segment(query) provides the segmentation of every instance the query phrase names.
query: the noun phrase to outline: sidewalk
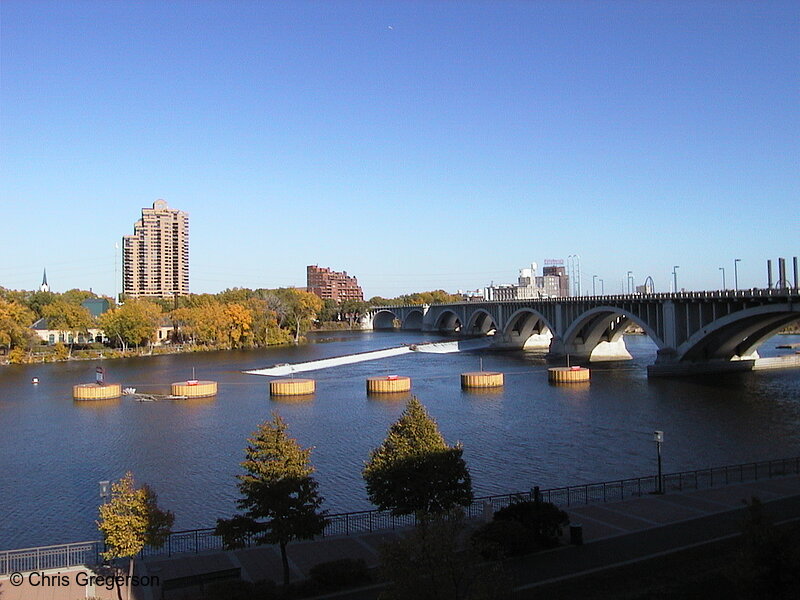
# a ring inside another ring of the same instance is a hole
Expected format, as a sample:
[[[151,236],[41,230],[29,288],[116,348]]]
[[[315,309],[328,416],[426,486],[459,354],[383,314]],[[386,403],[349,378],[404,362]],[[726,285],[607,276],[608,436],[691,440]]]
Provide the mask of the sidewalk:
[[[738,533],[743,503],[757,495],[780,520],[800,518],[800,476],[783,477],[705,489],[631,498],[623,501],[567,507],[571,523],[583,525],[584,546],[566,547],[547,553],[520,558],[507,563],[516,583],[518,598],[532,597],[539,585],[677,550]],[[279,549],[273,545],[246,549],[150,558],[137,562],[136,575],[158,577],[160,586],[134,586],[134,596],[139,600],[180,600],[194,598],[206,582],[238,576],[247,581],[283,580]],[[305,577],[311,567],[319,563],[344,558],[363,558],[369,567],[378,565],[380,544],[396,538],[404,532],[400,530],[352,536],[341,536],[292,543],[287,547],[293,580]],[[99,587],[90,595],[89,589],[75,585],[72,571],[62,570],[61,575],[69,573],[70,586],[31,587],[27,582],[14,588],[6,577],[0,577],[0,599],[5,600],[69,600],[97,596],[106,600],[116,596]],[[380,588],[375,587],[355,592],[344,592],[330,597],[343,598],[377,598]]]

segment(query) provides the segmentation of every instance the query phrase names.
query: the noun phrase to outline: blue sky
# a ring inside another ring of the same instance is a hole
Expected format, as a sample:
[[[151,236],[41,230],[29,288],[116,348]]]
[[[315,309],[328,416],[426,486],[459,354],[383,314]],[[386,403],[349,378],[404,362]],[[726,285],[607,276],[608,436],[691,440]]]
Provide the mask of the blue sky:
[[[606,292],[618,292],[629,269],[638,283],[651,274],[659,291],[668,291],[673,265],[679,265],[679,287],[718,290],[724,266],[729,288],[738,257],[740,287],[765,286],[767,258],[800,255],[800,3],[796,2],[138,2],[40,2],[5,0],[0,5],[0,286],[36,288],[44,266],[55,291],[78,287],[109,294],[115,290],[114,244],[131,231],[141,209],[160,197],[190,213],[192,292],[215,292],[232,286],[271,287],[305,284],[305,265],[318,264],[357,275],[368,297],[439,288],[451,291],[516,280],[517,270],[532,261],[581,255],[584,290],[595,274],[604,279]]]

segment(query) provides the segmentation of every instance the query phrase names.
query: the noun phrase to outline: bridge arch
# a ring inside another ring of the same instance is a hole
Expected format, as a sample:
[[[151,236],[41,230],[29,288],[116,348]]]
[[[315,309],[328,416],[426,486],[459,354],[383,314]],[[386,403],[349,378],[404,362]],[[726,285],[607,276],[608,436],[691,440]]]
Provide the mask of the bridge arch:
[[[507,320],[503,335],[508,344],[514,347],[548,349],[555,330],[547,318],[540,312],[530,308],[521,308],[512,314]]]
[[[659,349],[665,348],[665,343],[650,324],[636,315],[617,307],[609,306],[602,306],[587,310],[571,323],[562,337],[563,352],[587,357],[590,361],[628,359],[632,358],[625,347],[623,336],[625,331],[630,324],[634,323],[642,328]]]
[[[373,315],[372,324],[373,322],[373,329],[395,329],[395,323],[398,319],[397,315],[392,311],[385,309],[381,309]]]
[[[791,322],[800,319],[800,306],[793,304],[770,304],[741,310],[716,320],[696,332],[677,349],[677,360],[684,361],[729,360],[740,358],[757,358],[757,348]]]
[[[423,328],[423,319],[424,317],[422,309],[413,309],[407,313],[402,321],[401,329],[420,330]]]
[[[433,328],[435,331],[448,332],[461,332],[462,328],[462,323],[460,318],[453,310],[444,310],[437,318]]]
[[[470,335],[494,335],[498,328],[494,316],[488,311],[484,309],[478,309],[470,316],[468,324],[464,332]]]

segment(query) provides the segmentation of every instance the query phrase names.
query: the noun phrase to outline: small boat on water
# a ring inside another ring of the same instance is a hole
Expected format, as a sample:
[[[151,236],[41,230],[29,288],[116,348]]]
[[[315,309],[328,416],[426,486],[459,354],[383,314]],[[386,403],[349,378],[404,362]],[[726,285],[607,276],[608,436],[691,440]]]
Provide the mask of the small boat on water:
[[[123,389],[123,394],[128,395],[134,395],[136,392],[136,388],[131,387],[127,387]]]

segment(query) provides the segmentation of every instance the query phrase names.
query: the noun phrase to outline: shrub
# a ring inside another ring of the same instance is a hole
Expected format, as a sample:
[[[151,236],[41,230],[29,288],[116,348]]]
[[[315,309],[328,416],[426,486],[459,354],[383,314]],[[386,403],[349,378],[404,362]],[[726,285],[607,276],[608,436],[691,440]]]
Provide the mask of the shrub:
[[[511,521],[493,521],[484,525],[475,531],[471,538],[472,543],[484,558],[490,560],[496,560],[508,557],[524,555],[540,549],[536,543],[534,537],[526,529]]]
[[[364,559],[354,559],[347,558],[343,559],[320,563],[311,568],[309,572],[310,578],[327,588],[337,588],[355,585],[369,581],[369,573]]]
[[[493,521],[477,530],[471,539],[486,557],[501,555],[516,556],[556,546],[565,526],[569,524],[568,514],[551,503],[524,501],[516,501],[496,512]]]
[[[497,521],[509,521],[521,524],[531,531],[537,542],[546,547],[552,547],[558,544],[558,539],[562,534],[563,528],[569,524],[569,518],[566,512],[551,503],[526,501],[524,502],[515,502],[497,512],[493,519]]]
[[[23,349],[19,348],[14,348],[7,354],[7,359],[10,364],[25,364],[29,362],[27,353]]]

